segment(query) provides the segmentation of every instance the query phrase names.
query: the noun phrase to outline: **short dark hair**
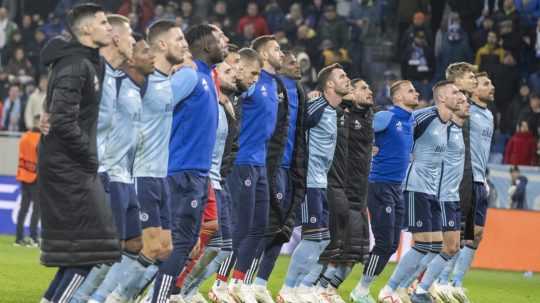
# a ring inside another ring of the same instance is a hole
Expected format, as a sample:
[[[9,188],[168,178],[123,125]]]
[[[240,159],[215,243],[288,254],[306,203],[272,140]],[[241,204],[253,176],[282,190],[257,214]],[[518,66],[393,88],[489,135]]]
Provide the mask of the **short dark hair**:
[[[239,46],[233,43],[229,43],[227,46],[229,52],[238,52],[240,48]]]
[[[489,79],[489,76],[487,72],[477,72],[476,74],[475,72],[475,77],[477,78],[484,77],[488,77]]]
[[[519,174],[520,170],[518,165],[512,165],[509,170],[510,170],[510,173],[514,172],[518,172]]]
[[[201,42],[210,36],[213,36],[214,28],[206,24],[201,24],[193,26],[187,31],[187,32],[185,36],[190,49],[194,47],[202,47],[200,46],[196,46]]]
[[[99,12],[104,12],[104,9],[99,5],[95,3],[83,3],[74,6],[68,13],[67,18],[68,27],[72,33],[76,34],[76,28],[79,24],[82,19],[93,16]]]
[[[529,99],[529,100],[534,99],[540,99],[540,94],[537,92],[532,92],[531,94],[530,92]]]
[[[329,65],[321,69],[317,76],[317,86],[323,91],[326,85],[326,84],[329,80],[331,73],[336,69],[343,69],[342,65],[338,63],[334,63],[334,64]]]
[[[442,88],[448,85],[454,84],[454,81],[448,80],[442,80],[436,83],[435,83],[432,89],[433,93],[433,97],[437,102],[439,96],[438,91]]]
[[[252,62],[257,62],[262,68],[263,64],[262,60],[257,52],[251,48],[243,48],[239,50],[238,53],[239,54],[241,59],[246,60]]]
[[[251,44],[251,48],[258,52],[260,52],[263,47],[265,47],[268,42],[273,41],[277,41],[274,35],[263,35],[254,39]]]
[[[135,32],[133,32],[132,35],[135,41],[138,42],[142,40],[144,40],[144,36],[142,34]]]
[[[146,35],[149,43],[154,43],[157,38],[162,34],[167,32],[171,29],[175,27],[176,27],[176,25],[173,21],[166,19],[161,19],[156,21],[149,25],[146,31]]]
[[[365,83],[365,80],[361,78],[355,78],[351,80],[351,85],[355,86],[358,82],[364,81]]]

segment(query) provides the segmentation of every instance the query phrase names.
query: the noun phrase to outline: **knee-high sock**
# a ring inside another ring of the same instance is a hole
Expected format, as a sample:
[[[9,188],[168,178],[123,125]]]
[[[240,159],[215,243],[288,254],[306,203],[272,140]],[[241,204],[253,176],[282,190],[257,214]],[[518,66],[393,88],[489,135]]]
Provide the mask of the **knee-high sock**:
[[[208,246],[205,251],[205,252],[193,269],[191,273],[188,275],[182,288],[182,292],[184,295],[188,295],[192,292],[198,290],[198,285],[197,281],[204,275],[206,271],[208,266],[214,259],[218,254],[220,248],[212,246]]]
[[[352,270],[352,266],[350,265],[349,265],[342,264],[338,265],[334,273],[334,275],[330,282],[330,283],[334,288],[338,289],[343,282],[344,282],[351,272]]]
[[[99,264],[101,265],[94,266],[91,270],[82,284],[76,291],[71,300],[70,303],[83,303],[88,301],[90,297],[104,280],[107,273],[110,270],[111,266],[106,264]]]
[[[441,253],[432,260],[428,266],[426,271],[419,285],[419,291],[425,291],[427,292],[433,283],[443,270],[451,256]]]
[[[453,271],[455,265],[460,253],[459,252],[453,256],[452,257],[447,264],[444,269],[441,273],[438,279],[438,283],[442,285],[448,285],[451,272]]]
[[[414,274],[415,270],[422,259],[429,251],[431,247],[430,243],[426,242],[416,242],[413,248],[408,251],[402,258],[395,269],[387,284],[392,290],[396,290],[398,286],[401,281]]]
[[[319,280],[319,286],[323,288],[327,288],[331,281],[337,269],[336,265],[332,264],[328,264],[325,269]]]
[[[295,249],[292,255],[285,281],[285,285],[292,288],[298,286],[298,285],[303,277],[307,272],[309,264],[314,261],[309,259],[310,258],[314,259],[314,258],[319,256],[313,256],[313,251],[318,251],[319,244],[317,241],[307,240],[301,240],[297,247]]]
[[[131,254],[124,252],[124,253],[120,262],[116,263],[111,267],[102,283],[92,295],[90,298],[98,302],[104,302],[108,295],[115,289],[119,282],[123,279],[127,269],[133,265],[137,257],[136,255]]]
[[[470,268],[476,252],[476,248],[467,245],[461,250],[454,269],[453,276],[453,280],[452,282],[454,286],[461,287],[463,283],[463,279],[466,273]]]
[[[153,277],[157,271],[157,266],[154,265],[155,262],[147,257],[140,253],[137,259],[126,271],[124,278],[119,281],[117,286],[113,291],[118,297],[123,298],[123,300],[127,302],[136,296],[140,292],[142,287],[148,283],[148,279]],[[147,271],[151,271],[152,274],[149,278]]]

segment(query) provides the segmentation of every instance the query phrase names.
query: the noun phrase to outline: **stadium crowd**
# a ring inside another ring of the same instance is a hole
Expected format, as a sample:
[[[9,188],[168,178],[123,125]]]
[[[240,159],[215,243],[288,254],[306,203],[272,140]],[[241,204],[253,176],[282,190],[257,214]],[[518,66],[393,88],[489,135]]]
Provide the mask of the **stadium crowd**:
[[[308,90],[314,88],[316,71],[338,61],[351,76],[371,76],[362,74],[362,56],[369,37],[381,32],[386,39],[392,39],[391,30],[397,22],[398,33],[395,39],[395,61],[399,62],[402,78],[411,80],[421,95],[421,101],[426,106],[432,103],[432,84],[444,77],[444,71],[451,62],[463,61],[476,64],[481,71],[487,71],[497,88],[495,101],[490,108],[496,118],[496,132],[492,148],[492,162],[520,165],[537,165],[540,148],[538,141],[540,122],[540,73],[538,66],[540,55],[540,1],[506,0],[449,1],[405,0],[300,1],[296,2],[271,0],[263,1],[195,1],[135,0],[113,1],[102,0],[98,2],[111,11],[127,16],[133,29],[139,32],[153,21],[162,18],[169,18],[185,29],[194,24],[207,22],[217,25],[228,34],[232,42],[242,47],[258,36],[271,33],[277,37],[280,44],[296,52],[302,68],[302,83]],[[0,81],[0,126],[2,130],[21,131],[32,128],[32,117],[40,111],[47,83],[46,70],[39,61],[39,52],[48,40],[64,31],[65,11],[78,1],[62,0],[50,12],[52,5],[39,12],[27,5],[25,10],[9,6],[0,8],[0,42],[1,58]],[[372,85],[379,88],[375,102],[381,107],[390,105],[389,86],[398,76],[391,69],[387,74],[387,85]],[[516,150],[515,146],[528,146]]]

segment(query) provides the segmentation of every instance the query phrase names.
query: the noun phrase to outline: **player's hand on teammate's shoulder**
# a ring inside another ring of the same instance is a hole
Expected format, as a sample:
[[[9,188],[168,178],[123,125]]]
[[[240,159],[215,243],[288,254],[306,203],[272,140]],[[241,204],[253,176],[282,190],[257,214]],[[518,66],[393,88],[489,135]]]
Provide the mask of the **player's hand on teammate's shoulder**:
[[[312,90],[314,91],[311,91],[307,94],[308,100],[312,101],[313,100],[318,98],[322,96],[322,93],[321,92],[317,90]]]
[[[43,112],[40,117],[39,126],[40,132],[45,136],[49,134],[50,130],[49,115],[49,113],[45,112]]]

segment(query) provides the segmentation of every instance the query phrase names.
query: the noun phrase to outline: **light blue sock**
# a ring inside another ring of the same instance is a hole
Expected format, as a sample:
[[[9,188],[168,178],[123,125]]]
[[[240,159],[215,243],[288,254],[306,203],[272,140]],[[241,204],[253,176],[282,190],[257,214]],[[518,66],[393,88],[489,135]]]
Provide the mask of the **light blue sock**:
[[[203,255],[198,261],[191,272],[186,278],[183,288],[182,292],[187,295],[194,292],[192,290],[197,290],[200,284],[203,277],[208,269],[208,265],[216,258],[220,250],[219,247],[212,247],[214,246],[206,248]]]
[[[256,277],[254,281],[254,284],[259,286],[263,286],[266,287],[267,285],[267,281],[259,277]]]
[[[187,287],[187,292],[190,292],[192,288],[197,288],[206,280],[218,271],[221,265],[232,253],[232,251],[225,250],[220,250],[215,258],[209,264],[198,278],[193,280]]]
[[[122,254],[122,258],[120,262],[114,264],[108,272],[105,278],[101,284],[96,291],[92,294],[91,299],[101,303],[104,302],[108,295],[115,289],[118,284],[118,282],[124,279],[124,275],[127,269],[132,266],[135,260]]]
[[[323,274],[319,281],[319,285],[323,288],[325,288],[329,285],[331,280],[334,276],[335,272],[336,272],[337,268],[335,265],[329,264]]]
[[[414,274],[408,277],[401,282],[398,287],[401,288],[407,288],[419,277],[422,272],[426,270],[428,266],[431,262],[438,254],[438,253],[429,252],[423,257],[415,271]]]
[[[477,250],[468,246],[465,246],[461,251],[457,260],[455,268],[453,274],[453,286],[461,287],[463,283],[463,279],[466,273],[469,269],[472,263],[474,256]]]
[[[111,266],[104,264],[93,267],[81,286],[77,290],[71,299],[69,303],[83,303],[88,301],[93,292],[97,289],[104,279]]]
[[[331,284],[337,289],[344,282],[351,272],[352,270],[352,266],[342,264],[337,266],[336,270],[332,279],[331,280]]]
[[[317,261],[318,255],[314,256],[314,252],[318,251],[319,245],[318,241],[314,241],[302,239],[299,243],[295,249],[292,255],[289,265],[288,271],[285,280],[285,285],[292,288],[297,286],[301,280],[300,279],[307,273],[306,271],[311,268],[308,267],[311,262],[310,258],[315,259],[315,263]]]
[[[309,263],[307,269],[311,269],[307,274],[303,276],[299,283],[305,286],[310,287],[314,286],[321,274],[324,267],[323,264],[319,263],[318,260],[321,254],[330,242],[329,238],[328,240],[322,240],[318,242],[317,250],[312,251],[309,259]]]
[[[451,258],[440,275],[438,279],[438,283],[441,285],[448,285],[449,283],[450,274],[453,270],[457,260],[459,256],[459,250],[458,253]]]
[[[117,286],[114,290],[115,293],[122,298],[127,302],[137,294],[140,292],[139,286],[141,279],[143,279],[145,274],[149,267],[145,267],[138,262],[133,262],[132,266],[127,269],[125,279],[120,280]]]
[[[367,289],[369,290],[371,285],[374,280],[376,276],[367,275],[363,275],[361,279],[355,288]]]
[[[444,269],[448,262],[451,257],[446,254],[442,253],[437,255],[428,266],[426,271],[419,285],[422,289],[428,291],[433,283]]]
[[[387,284],[392,290],[396,290],[399,284],[405,279],[413,274],[422,259],[426,255],[430,248],[430,243],[417,242],[412,249],[411,249],[402,257],[389,280]]]

